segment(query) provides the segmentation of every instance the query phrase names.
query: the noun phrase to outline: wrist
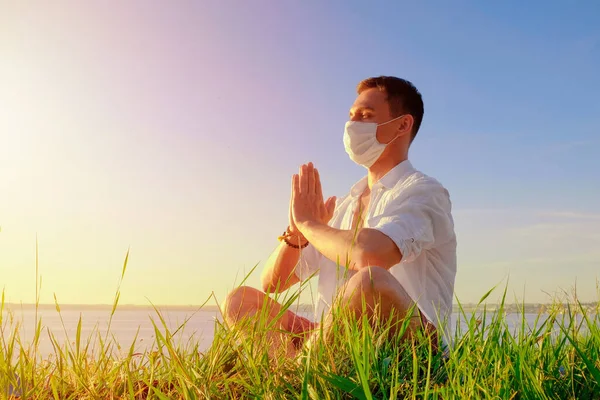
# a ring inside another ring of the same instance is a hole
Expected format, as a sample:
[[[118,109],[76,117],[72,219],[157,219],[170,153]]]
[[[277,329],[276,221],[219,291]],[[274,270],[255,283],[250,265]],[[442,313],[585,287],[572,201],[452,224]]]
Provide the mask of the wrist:
[[[287,239],[295,244],[299,243],[302,245],[303,245],[308,242],[308,238],[307,240],[301,233],[296,234],[292,234],[288,232],[285,236]]]
[[[279,240],[285,242],[288,246],[301,249],[306,247],[309,243],[308,241],[300,231],[296,230],[293,232],[289,225],[279,238]]]
[[[303,234],[298,227],[294,226],[295,227],[288,226],[286,230],[286,234],[290,236],[298,237],[302,239],[303,240],[305,240],[305,238]]]
[[[305,235],[301,232],[307,232],[314,227],[320,223],[316,222],[318,221],[306,220],[296,224],[298,230],[302,233],[303,237]]]
[[[308,242],[308,239],[301,233],[294,234],[290,233],[289,232],[286,236],[288,239],[294,243],[300,242],[301,245],[303,245]]]

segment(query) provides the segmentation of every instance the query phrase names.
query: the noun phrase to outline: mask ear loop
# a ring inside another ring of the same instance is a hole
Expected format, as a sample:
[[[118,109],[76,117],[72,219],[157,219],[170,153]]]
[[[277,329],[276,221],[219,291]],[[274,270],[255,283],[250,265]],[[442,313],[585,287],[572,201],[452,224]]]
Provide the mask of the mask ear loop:
[[[396,136],[396,137],[384,145],[388,146],[389,145],[398,138],[401,136],[399,135]]]
[[[380,126],[385,125],[401,118],[406,115],[404,114],[392,119],[388,121],[377,125],[378,126]]]
[[[392,119],[388,121],[377,125],[378,127],[384,125],[385,125],[401,118],[406,114],[404,114],[400,116]],[[385,144],[386,146],[390,144],[399,137],[401,136],[399,135],[396,136],[396,137],[389,142]]]

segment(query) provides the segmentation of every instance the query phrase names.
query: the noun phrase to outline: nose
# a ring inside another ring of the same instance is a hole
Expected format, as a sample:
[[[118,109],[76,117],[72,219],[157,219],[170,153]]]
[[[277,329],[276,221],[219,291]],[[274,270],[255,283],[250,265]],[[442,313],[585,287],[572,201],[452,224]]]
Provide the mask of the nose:
[[[354,114],[353,113],[350,117],[350,121],[361,121],[362,119],[360,114],[358,113]]]

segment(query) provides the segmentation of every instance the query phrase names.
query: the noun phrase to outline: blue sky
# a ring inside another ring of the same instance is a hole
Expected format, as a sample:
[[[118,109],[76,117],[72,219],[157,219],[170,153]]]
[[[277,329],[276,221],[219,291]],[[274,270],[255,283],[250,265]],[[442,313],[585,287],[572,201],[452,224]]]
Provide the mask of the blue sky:
[[[0,2],[0,86],[0,193],[0,282],[11,301],[33,302],[33,248],[38,234],[44,286],[42,299],[51,302],[53,293],[65,303],[110,303],[125,252],[131,246],[130,266],[120,299],[127,303],[198,304],[213,291],[221,299],[245,271],[265,261],[286,224],[290,177],[301,163],[313,161],[320,170],[326,195],[342,196],[366,172],[348,159],[342,144],[343,127],[359,81],[372,75],[395,75],[411,80],[424,95],[425,119],[409,156],[415,166],[440,180],[450,190],[460,248],[456,292],[461,301],[475,301],[492,286],[510,276],[511,290],[529,301],[542,301],[561,288],[568,289],[576,282],[583,300],[597,299],[596,284],[600,264],[600,136],[600,25],[600,5],[594,2],[482,2],[422,3],[330,1],[326,2],[91,2],[60,1],[46,4]],[[258,271],[248,281],[258,285]]]

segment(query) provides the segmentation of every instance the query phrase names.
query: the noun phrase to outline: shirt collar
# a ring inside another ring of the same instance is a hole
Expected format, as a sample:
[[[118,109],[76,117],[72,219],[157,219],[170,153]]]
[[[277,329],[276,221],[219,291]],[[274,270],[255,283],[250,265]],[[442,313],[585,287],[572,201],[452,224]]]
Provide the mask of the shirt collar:
[[[356,198],[360,196],[364,191],[368,184],[368,176],[365,176],[351,187],[350,194],[351,198]]]
[[[380,185],[387,189],[391,188],[401,179],[415,170],[409,160],[404,160],[398,164],[384,175],[379,181],[374,184],[374,187]],[[351,187],[350,194],[353,198],[360,196],[368,185],[368,177],[365,176]]]
[[[382,177],[375,185],[379,184],[388,189],[394,187],[396,183],[402,179],[410,173],[414,172],[414,168],[408,159],[403,161],[390,170],[387,174]]]

